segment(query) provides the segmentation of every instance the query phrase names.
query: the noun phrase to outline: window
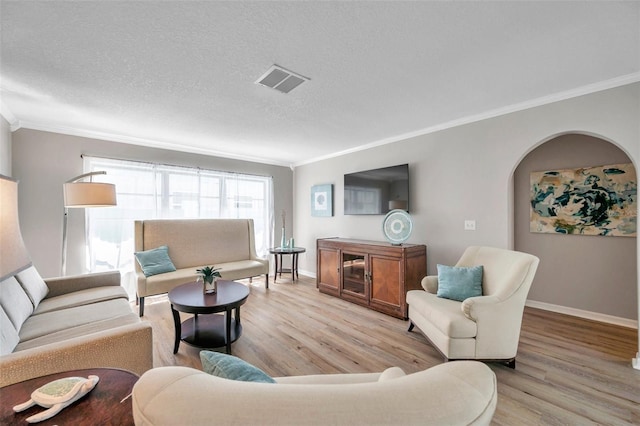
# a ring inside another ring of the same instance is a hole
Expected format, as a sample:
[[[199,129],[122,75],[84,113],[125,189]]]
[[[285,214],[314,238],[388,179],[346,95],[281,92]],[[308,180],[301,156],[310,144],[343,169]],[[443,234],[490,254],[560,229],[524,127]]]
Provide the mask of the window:
[[[107,175],[93,178],[116,184],[117,207],[86,209],[87,269],[92,272],[119,269],[122,274],[122,281],[131,298],[135,297],[136,286],[134,268],[134,220],[170,218],[253,218],[256,236],[256,249],[259,256],[267,256],[269,247],[272,240],[273,216],[272,178],[184,167],[90,157],[85,157],[85,172],[106,171]]]

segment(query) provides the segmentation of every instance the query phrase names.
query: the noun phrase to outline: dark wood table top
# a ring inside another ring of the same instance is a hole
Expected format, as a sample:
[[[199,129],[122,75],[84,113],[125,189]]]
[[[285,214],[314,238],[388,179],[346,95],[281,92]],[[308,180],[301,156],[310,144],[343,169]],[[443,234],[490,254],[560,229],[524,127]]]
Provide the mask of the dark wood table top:
[[[92,374],[98,376],[99,380],[94,389],[50,419],[37,423],[39,425],[72,425],[77,426],[92,425],[133,425],[132,404],[130,394],[138,376],[128,371],[108,368],[76,370],[44,376],[0,388],[0,425],[27,425],[26,418],[41,412],[47,409],[37,405],[19,413],[13,412],[13,406],[29,401],[32,392],[38,388],[52,381],[67,377],[87,377]]]
[[[243,284],[231,281],[219,279],[217,283],[217,293],[211,294],[205,294],[201,283],[192,282],[178,286],[171,290],[168,295],[170,302],[175,309],[181,312],[192,313],[203,313],[203,314],[220,312],[240,306],[245,302],[249,295],[249,288]]]

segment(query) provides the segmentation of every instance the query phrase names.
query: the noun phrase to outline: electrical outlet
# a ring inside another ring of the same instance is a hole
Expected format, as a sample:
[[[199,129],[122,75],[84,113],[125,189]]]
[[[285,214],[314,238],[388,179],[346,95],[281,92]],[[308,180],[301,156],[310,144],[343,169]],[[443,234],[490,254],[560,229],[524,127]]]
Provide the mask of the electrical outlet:
[[[464,230],[476,231],[476,221],[474,220],[465,220],[464,223]]]

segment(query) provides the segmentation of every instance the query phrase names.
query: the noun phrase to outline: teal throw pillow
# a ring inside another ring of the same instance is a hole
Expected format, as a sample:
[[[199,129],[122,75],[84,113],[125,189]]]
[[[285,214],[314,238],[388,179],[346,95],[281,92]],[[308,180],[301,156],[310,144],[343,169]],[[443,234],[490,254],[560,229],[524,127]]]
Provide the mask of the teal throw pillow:
[[[453,267],[437,264],[438,276],[438,285],[437,296],[443,298],[461,301],[461,302],[470,297],[482,296],[482,288],[483,266],[463,267]]]
[[[210,351],[200,351],[200,357],[204,371],[209,374],[222,378],[233,380],[255,382],[272,383],[276,383],[274,379],[258,368],[248,363],[241,359],[231,355]]]
[[[146,277],[163,273],[177,271],[168,254],[168,248],[166,245],[153,249],[134,253],[135,256],[143,272]]]

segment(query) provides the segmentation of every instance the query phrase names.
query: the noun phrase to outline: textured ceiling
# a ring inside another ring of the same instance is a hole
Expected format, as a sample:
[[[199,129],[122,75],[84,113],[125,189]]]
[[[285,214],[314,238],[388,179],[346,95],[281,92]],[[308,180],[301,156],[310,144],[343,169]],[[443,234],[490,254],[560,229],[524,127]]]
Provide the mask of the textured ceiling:
[[[204,2],[158,1],[48,2],[2,0],[0,74],[2,112],[15,128],[24,127],[285,165],[294,165],[480,117],[591,88],[597,88],[640,80],[640,2]],[[274,63],[312,79],[286,95],[253,83]]]

